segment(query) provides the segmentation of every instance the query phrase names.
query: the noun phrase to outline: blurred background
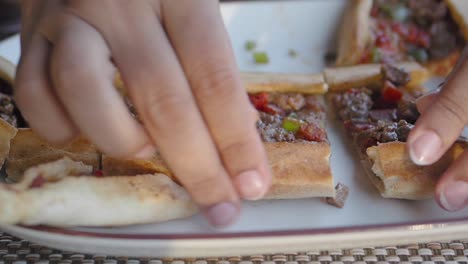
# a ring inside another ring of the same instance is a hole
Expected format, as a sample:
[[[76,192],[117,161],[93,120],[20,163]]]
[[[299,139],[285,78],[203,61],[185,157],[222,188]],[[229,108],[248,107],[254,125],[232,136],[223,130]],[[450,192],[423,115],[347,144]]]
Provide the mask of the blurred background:
[[[0,0],[0,41],[20,31],[20,13],[19,0]]]
[[[19,32],[20,30],[20,9],[19,4],[20,0],[0,0],[0,41],[6,38]],[[221,0],[221,2],[226,2],[230,0]]]

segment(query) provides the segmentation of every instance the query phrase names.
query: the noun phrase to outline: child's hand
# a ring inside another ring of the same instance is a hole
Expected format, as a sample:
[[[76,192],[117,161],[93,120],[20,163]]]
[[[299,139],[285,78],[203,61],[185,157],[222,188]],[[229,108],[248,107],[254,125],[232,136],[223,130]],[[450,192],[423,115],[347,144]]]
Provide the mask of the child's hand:
[[[249,101],[237,71],[237,67],[219,10],[218,0],[142,0],[138,1],[118,0],[23,0],[22,4],[23,12],[22,55],[18,70],[15,97],[19,107],[33,129],[49,141],[59,143],[69,141],[81,132],[107,154],[118,157],[143,158],[151,156],[156,145],[172,170],[203,209],[211,223],[217,227],[231,223],[239,213],[239,198],[254,199],[260,198],[267,191],[271,176],[262,143],[255,127],[256,113]],[[141,125],[133,119],[121,97],[112,85],[117,67],[143,124]]]

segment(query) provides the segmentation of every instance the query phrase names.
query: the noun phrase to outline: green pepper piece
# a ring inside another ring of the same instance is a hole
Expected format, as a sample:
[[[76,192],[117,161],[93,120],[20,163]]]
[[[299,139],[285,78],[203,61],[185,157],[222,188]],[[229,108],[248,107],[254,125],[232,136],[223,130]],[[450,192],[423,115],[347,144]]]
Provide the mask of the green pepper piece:
[[[253,53],[254,62],[258,64],[268,64],[269,62],[269,58],[266,52],[257,52]]]
[[[380,62],[382,58],[380,50],[377,48],[373,48],[371,55],[372,57],[372,62],[376,63]]]
[[[294,49],[289,49],[288,55],[293,58],[297,57],[298,54],[297,53]]]
[[[421,48],[417,48],[409,51],[409,55],[415,59],[417,61],[421,63],[425,63],[428,61],[429,57],[429,56],[426,50]]]
[[[391,16],[393,20],[401,22],[405,21],[409,16],[410,14],[410,12],[408,8],[404,6],[398,6],[391,11]]]
[[[283,127],[286,131],[295,133],[299,130],[301,126],[301,122],[299,120],[287,117],[283,121]]]
[[[253,41],[250,40],[245,43],[245,48],[247,51],[251,51],[255,49],[256,47],[256,43]]]

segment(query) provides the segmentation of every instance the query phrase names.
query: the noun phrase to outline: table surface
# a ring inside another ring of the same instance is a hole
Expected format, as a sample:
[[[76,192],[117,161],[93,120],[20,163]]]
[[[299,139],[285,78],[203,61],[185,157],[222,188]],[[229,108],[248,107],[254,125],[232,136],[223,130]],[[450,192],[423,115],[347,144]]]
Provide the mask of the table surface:
[[[304,252],[279,252],[274,254],[249,256],[228,256],[221,258],[190,258],[176,259],[159,256],[152,258],[134,258],[130,256],[120,256],[88,255],[77,252],[55,250],[8,235],[0,232],[0,264],[28,264],[33,263],[50,264],[79,264],[83,263],[90,264],[94,263],[99,264],[222,264],[328,264],[342,264],[355,263],[359,264],[374,263],[381,264],[404,263],[438,264],[443,263],[468,263],[468,240],[439,242],[407,245],[346,249],[333,249],[321,251],[315,250]]]

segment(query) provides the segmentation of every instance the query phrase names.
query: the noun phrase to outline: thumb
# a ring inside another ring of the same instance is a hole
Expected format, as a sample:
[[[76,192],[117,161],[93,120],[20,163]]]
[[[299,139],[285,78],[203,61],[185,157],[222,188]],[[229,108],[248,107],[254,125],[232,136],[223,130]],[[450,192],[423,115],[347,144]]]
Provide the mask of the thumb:
[[[437,161],[448,149],[460,135],[468,119],[468,60],[465,59],[459,63],[458,67],[439,94],[434,99],[432,104],[423,111],[410,134],[407,141],[410,156],[414,163],[420,165],[430,165]]]

